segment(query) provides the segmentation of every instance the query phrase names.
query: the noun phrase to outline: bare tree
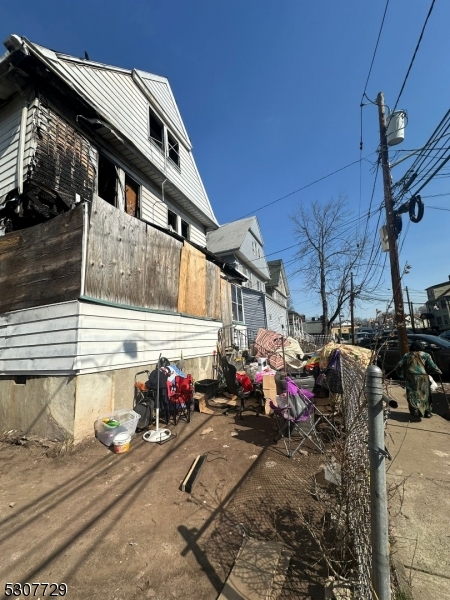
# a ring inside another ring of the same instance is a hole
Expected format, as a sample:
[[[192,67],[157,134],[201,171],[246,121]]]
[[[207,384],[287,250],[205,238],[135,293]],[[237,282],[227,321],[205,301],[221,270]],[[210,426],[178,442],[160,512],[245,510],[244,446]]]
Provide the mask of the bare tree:
[[[345,302],[350,299],[350,283],[351,273],[364,261],[368,246],[366,233],[355,235],[356,225],[350,214],[346,197],[341,195],[336,199],[331,199],[327,202],[315,201],[306,205],[299,205],[296,211],[290,217],[294,225],[294,235],[299,244],[296,255],[298,259],[298,272],[302,273],[308,290],[319,295],[322,308],[322,333],[330,333],[332,325],[339,315]],[[354,285],[355,296],[359,294],[367,282],[367,276],[364,281]],[[367,288],[363,289],[367,293]]]

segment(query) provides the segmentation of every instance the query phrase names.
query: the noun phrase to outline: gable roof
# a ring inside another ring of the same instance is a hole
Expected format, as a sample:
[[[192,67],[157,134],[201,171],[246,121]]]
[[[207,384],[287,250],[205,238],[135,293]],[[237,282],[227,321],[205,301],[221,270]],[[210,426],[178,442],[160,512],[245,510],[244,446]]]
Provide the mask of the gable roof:
[[[207,234],[207,246],[210,251],[216,254],[221,253],[235,251],[241,247],[247,233],[250,230],[261,245],[263,245],[262,237],[256,216],[250,217],[228,223],[221,226],[218,229]]]
[[[289,289],[286,275],[282,259],[275,259],[277,260],[268,261],[268,265],[270,274],[270,279],[266,286],[267,287],[279,287],[281,278],[283,278],[286,290],[286,293],[289,297]]]
[[[0,58],[0,62],[6,61],[17,50],[35,57],[45,65],[50,73],[55,74],[88,105],[92,107],[109,129],[99,133],[121,154],[133,161],[158,184],[167,181],[165,189],[178,204],[207,227],[217,227],[218,224],[193,157],[191,144],[168,80],[164,77],[136,69],[130,70],[82,59],[57,52],[31,42],[25,38],[13,35],[4,44],[15,49]],[[159,115],[179,143],[181,168],[172,167],[162,153],[149,140],[149,106]]]

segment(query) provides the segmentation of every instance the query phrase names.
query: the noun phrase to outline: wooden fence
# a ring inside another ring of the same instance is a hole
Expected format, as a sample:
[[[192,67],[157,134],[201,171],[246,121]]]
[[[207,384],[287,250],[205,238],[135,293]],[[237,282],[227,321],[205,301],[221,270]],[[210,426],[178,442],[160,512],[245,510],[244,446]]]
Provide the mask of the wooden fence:
[[[83,220],[83,206],[78,207],[45,223],[0,237],[0,313],[76,299],[82,296],[118,305],[182,313],[188,315],[219,320],[231,325],[231,303],[230,284],[222,278],[219,267],[207,260],[205,255],[187,242],[183,242],[123,212],[94,196],[90,209],[89,222],[83,239],[87,240],[84,285],[82,290]]]

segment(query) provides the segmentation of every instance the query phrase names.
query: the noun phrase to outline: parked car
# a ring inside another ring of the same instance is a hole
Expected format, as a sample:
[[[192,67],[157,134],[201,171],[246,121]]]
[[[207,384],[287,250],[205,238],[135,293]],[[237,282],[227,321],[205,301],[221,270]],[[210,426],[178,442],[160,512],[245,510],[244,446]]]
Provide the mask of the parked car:
[[[449,341],[450,341],[450,330],[449,330],[442,332],[439,336],[440,338],[445,339]]]
[[[361,341],[360,345],[371,350],[380,349],[378,356],[378,366],[383,369],[386,375],[392,374],[400,358],[400,351],[398,337],[395,333],[393,336],[383,335],[377,339],[367,339]],[[429,353],[446,378],[450,378],[450,341],[440,337],[423,334],[413,334],[408,332],[407,335],[409,344],[414,340],[420,340],[424,347],[424,351]]]

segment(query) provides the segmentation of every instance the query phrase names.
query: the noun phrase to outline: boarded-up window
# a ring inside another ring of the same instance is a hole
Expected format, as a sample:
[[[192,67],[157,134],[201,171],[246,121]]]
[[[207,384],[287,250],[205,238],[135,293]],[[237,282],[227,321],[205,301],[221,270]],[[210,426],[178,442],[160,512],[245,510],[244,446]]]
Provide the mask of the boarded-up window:
[[[125,177],[125,207],[126,213],[132,216],[137,218],[139,215],[139,185],[127,175]]]
[[[150,131],[150,138],[151,142],[163,152],[165,147],[164,140],[164,127],[161,121],[155,114],[151,109],[149,109]]]
[[[98,170],[98,194],[103,200],[116,207],[117,187],[117,171],[115,166],[112,162],[102,155],[99,155]]]

